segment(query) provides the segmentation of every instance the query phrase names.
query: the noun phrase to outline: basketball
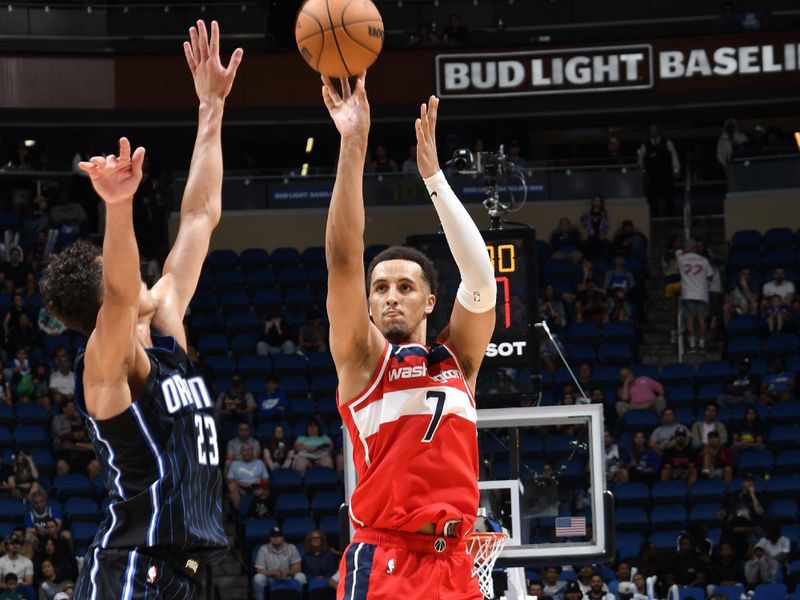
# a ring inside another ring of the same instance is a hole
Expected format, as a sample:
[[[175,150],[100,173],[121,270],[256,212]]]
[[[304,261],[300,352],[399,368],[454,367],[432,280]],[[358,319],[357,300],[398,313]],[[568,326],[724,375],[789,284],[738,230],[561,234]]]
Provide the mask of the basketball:
[[[383,22],[380,13],[371,0],[308,0],[299,11],[295,27],[295,35],[298,48],[303,58],[313,69],[326,76],[339,78],[356,76],[373,64],[382,49],[384,36]]]

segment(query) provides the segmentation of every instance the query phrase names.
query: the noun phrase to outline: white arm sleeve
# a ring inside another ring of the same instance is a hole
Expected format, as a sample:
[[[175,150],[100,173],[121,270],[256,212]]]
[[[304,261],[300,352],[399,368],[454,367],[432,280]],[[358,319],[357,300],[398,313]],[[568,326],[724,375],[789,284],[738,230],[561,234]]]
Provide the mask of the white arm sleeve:
[[[497,289],[493,270],[484,241],[476,225],[449,185],[442,171],[438,172],[424,181],[440,220],[451,251],[462,278],[457,294],[457,299],[462,306],[473,313],[481,313],[495,308]]]

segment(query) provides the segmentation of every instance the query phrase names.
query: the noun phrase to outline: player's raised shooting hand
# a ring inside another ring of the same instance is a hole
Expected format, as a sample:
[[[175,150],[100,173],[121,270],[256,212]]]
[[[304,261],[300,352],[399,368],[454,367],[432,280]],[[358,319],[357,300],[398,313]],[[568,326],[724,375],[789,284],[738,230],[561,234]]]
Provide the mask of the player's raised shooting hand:
[[[212,21],[210,39],[204,21],[198,20],[196,25],[189,29],[190,41],[184,42],[183,46],[187,62],[193,77],[197,96],[201,103],[216,100],[224,100],[230,92],[239,65],[243,55],[243,50],[238,48],[234,51],[227,67],[222,65],[219,54],[219,27],[217,21]]]
[[[138,147],[131,155],[131,148],[129,140],[124,137],[119,139],[119,156],[109,155],[105,157],[99,156],[92,157],[89,161],[83,161],[79,163],[79,167],[88,174],[95,190],[105,203],[109,205],[132,201],[133,196],[137,189],[142,177],[142,167],[146,150],[142,147]]]
[[[420,109],[420,116],[415,123],[415,128],[417,140],[417,163],[420,174],[424,180],[440,171],[436,143],[436,125],[439,102],[437,97],[431,96],[427,105],[423,103]]]
[[[346,79],[341,79],[342,94],[338,92],[330,78],[322,76],[323,85],[322,90],[323,100],[342,138],[359,138],[367,141],[370,125],[370,110],[365,87],[366,72],[362,72],[357,78],[355,89],[351,90],[350,82]]]

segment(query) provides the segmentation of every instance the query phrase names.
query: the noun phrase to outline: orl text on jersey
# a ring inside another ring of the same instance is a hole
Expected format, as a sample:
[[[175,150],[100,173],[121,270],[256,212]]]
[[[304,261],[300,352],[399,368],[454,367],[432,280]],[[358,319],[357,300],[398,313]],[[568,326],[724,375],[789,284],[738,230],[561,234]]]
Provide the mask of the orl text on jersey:
[[[161,383],[162,392],[165,399],[166,406],[169,413],[173,414],[186,407],[193,407],[198,410],[208,409],[213,407],[211,399],[203,379],[199,376],[193,377],[188,380],[177,374],[176,373]]]

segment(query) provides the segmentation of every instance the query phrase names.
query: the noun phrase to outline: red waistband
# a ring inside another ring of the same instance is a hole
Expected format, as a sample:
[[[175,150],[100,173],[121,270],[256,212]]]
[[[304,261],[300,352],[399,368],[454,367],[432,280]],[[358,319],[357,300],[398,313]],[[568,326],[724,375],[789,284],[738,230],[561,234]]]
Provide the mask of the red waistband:
[[[403,547],[414,552],[447,555],[457,552],[466,552],[466,544],[463,539],[398,531],[363,528],[356,531],[352,543],[384,544]]]

